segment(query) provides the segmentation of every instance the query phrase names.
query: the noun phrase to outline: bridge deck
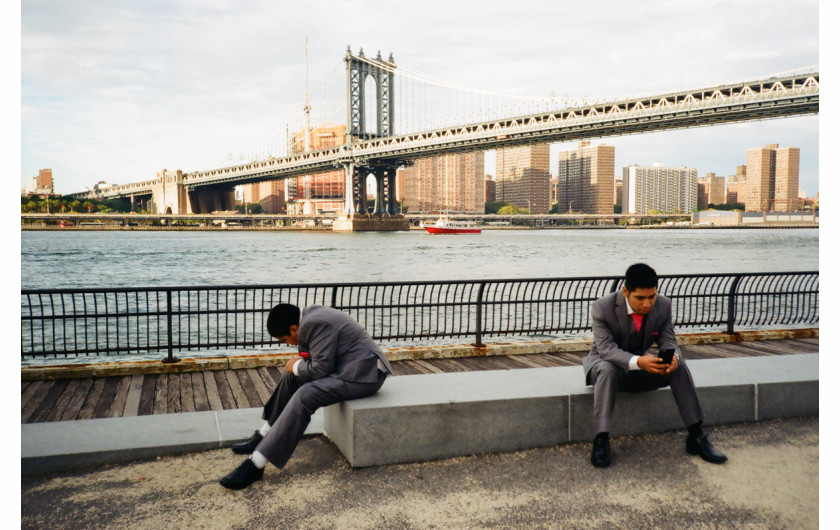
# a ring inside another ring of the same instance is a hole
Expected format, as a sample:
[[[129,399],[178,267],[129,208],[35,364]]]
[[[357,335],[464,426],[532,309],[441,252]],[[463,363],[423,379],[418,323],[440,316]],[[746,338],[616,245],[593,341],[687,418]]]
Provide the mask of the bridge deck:
[[[63,379],[40,381],[21,381],[21,423],[33,423],[199,411],[261,407],[270,395],[280,375],[278,367],[168,374],[142,374],[99,378]],[[440,359],[393,361],[392,365],[396,376],[414,374],[580,365],[586,352],[556,353]],[[810,353],[818,352],[819,338],[804,338],[716,344],[685,345],[680,347],[686,359],[704,359]]]

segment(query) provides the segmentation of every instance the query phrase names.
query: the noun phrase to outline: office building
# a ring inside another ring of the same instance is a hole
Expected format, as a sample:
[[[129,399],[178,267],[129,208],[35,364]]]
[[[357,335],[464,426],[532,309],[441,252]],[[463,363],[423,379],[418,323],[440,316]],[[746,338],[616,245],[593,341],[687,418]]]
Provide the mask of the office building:
[[[550,211],[549,196],[549,182],[550,178],[549,165],[549,143],[499,149],[496,152],[496,196],[497,202],[502,202],[526,209],[535,214],[546,214]]]
[[[561,212],[576,212],[596,214],[610,214],[614,212],[615,176],[615,147],[606,145],[591,146],[589,142],[579,142],[576,150],[559,152],[556,198]]]
[[[705,177],[698,177],[697,209],[707,209],[710,204],[718,205],[726,203],[727,196],[726,187],[726,181],[725,177],[717,177],[715,173],[707,173]]]
[[[419,159],[403,170],[402,184],[398,189],[399,198],[403,204],[404,211],[414,213],[484,213],[485,196],[484,154],[481,150],[477,152],[461,153]]]
[[[800,152],[799,148],[779,148],[778,144],[769,144],[763,148],[747,150],[745,211],[793,211],[798,209],[802,203],[798,200],[799,177],[799,162]]]
[[[643,214],[654,212],[671,213],[691,213],[697,206],[697,172],[696,168],[681,167],[677,168],[663,166],[655,164],[650,167],[644,167],[633,165],[623,168],[623,191],[622,212],[630,214],[634,213]]]

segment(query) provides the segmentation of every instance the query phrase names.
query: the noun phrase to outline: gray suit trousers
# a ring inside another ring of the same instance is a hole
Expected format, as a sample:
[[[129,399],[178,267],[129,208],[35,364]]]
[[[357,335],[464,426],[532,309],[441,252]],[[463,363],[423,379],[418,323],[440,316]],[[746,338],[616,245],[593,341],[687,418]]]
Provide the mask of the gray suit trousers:
[[[702,421],[703,416],[693,379],[689,370],[685,363],[681,362],[676,371],[667,375],[654,374],[641,370],[628,371],[608,361],[601,360],[594,365],[589,374],[591,383],[594,387],[594,416],[596,433],[612,431],[612,418],[615,402],[615,396],[618,391],[640,392],[653,390],[667,386],[670,386],[681,417],[686,427]]]
[[[387,374],[379,371],[379,380],[375,383],[360,383],[345,381],[330,376],[304,383],[295,375],[283,371],[283,375],[272,395],[264,407],[263,417],[272,427],[255,449],[277,467],[282,468],[288,461],[310,422],[311,417],[318,408],[339,402],[368,396],[377,392],[383,384]]]

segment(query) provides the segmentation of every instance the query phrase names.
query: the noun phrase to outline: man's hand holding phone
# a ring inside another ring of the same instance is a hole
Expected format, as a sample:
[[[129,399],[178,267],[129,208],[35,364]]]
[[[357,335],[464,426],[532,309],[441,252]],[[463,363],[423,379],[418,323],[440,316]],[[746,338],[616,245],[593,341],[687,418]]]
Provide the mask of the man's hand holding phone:
[[[675,349],[665,349],[660,351],[659,356],[647,355],[640,356],[638,360],[638,367],[651,373],[662,375],[668,374],[676,370],[679,362],[675,355]]]

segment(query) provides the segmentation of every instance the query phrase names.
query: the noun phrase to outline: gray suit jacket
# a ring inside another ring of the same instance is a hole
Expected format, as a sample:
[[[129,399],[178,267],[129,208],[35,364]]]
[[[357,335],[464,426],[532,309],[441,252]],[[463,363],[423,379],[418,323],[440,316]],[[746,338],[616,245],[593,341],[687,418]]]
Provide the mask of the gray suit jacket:
[[[378,360],[388,373],[392,373],[388,360],[364,328],[349,315],[338,310],[318,305],[302,308],[298,332],[298,351],[308,353],[298,367],[298,377],[305,382],[330,376],[346,381],[365,383],[376,383],[379,379]]]
[[[594,338],[590,353],[584,358],[583,363],[587,384],[591,384],[589,374],[592,367],[599,361],[609,361],[626,370],[633,355],[628,351],[632,324],[627,312],[626,301],[620,289],[594,302],[591,307],[592,326]],[[655,341],[659,348],[674,348],[679,356],[679,351],[673,327],[671,300],[659,294],[653,307],[646,317],[642,331],[643,337],[643,352],[647,351]]]

